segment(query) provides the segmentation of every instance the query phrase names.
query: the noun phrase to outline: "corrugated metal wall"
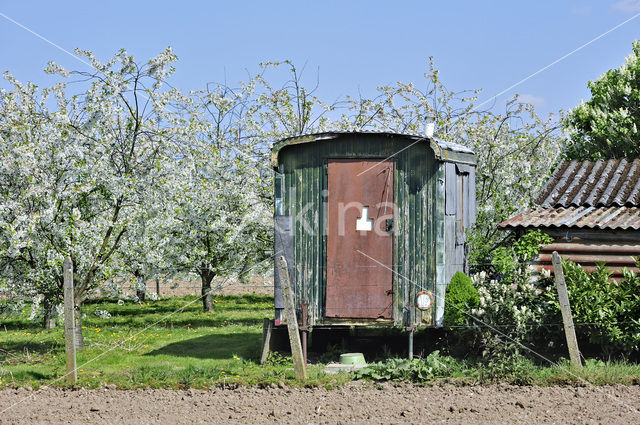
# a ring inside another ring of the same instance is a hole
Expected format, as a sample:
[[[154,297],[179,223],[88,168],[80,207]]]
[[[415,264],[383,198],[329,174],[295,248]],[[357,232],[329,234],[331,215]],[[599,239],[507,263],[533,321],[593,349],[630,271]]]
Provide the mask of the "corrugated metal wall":
[[[289,146],[283,149],[279,154],[283,188],[283,215],[294,216],[294,248],[296,293],[298,301],[309,303],[309,324],[315,325],[323,323],[323,316],[326,273],[325,261],[326,225],[326,160],[330,158],[385,158],[412,144],[407,140],[381,135],[344,135],[339,141],[323,142]],[[398,211],[395,231],[394,274],[394,325],[407,325],[410,316],[420,321],[421,317],[405,309],[419,290],[435,291],[435,240],[434,235],[436,227],[435,212],[438,204],[435,198],[438,166],[433,153],[427,144],[421,143],[410,147],[394,156],[396,163],[396,172],[394,180],[394,193]],[[426,317],[428,323],[433,323],[433,315]]]
[[[276,214],[293,217],[293,238],[297,305],[303,302],[308,304],[308,323],[312,326],[341,323],[367,324],[359,321],[324,319],[326,268],[325,262],[327,182],[326,165],[328,159],[349,158],[393,158],[395,162],[394,190],[395,202],[398,208],[394,231],[394,297],[393,324],[397,326],[428,325],[439,324],[444,312],[444,294],[451,275],[457,270],[463,270],[466,256],[464,231],[475,219],[475,167],[437,160],[429,144],[415,142],[406,138],[381,134],[345,134],[334,140],[285,146],[279,153],[277,183],[282,185],[282,200],[276,199]],[[415,307],[415,297],[419,291],[429,291],[435,295],[435,307],[424,313]],[[452,177],[446,177],[446,172],[452,173]],[[448,201],[445,213],[445,196]]]
[[[614,232],[600,229],[575,231],[569,230],[563,232],[556,229],[541,229],[555,238],[554,243],[544,246],[534,264],[540,269],[544,269],[553,272],[553,267],[551,261],[551,253],[556,250],[563,259],[572,261],[580,265],[587,271],[591,272],[595,270],[598,263],[603,263],[610,269],[613,278],[617,280],[622,278],[622,270],[626,268],[639,274],[640,270],[637,266],[636,259],[640,257],[640,235],[636,232]]]
[[[439,285],[444,285],[439,292],[444,293],[449,282],[456,271],[468,272],[467,261],[466,230],[475,223],[476,207],[475,182],[475,166],[448,162],[443,164],[445,171],[445,245],[444,249],[446,260],[444,277]],[[444,312],[444,304],[442,304],[441,313],[437,315],[438,319],[442,319]]]

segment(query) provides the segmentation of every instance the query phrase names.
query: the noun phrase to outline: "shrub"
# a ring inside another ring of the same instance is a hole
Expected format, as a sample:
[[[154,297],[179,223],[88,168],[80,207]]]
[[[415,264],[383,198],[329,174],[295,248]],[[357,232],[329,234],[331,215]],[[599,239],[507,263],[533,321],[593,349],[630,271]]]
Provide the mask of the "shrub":
[[[492,266],[499,276],[501,281],[511,283],[519,281],[523,281],[529,277],[530,272],[528,269],[529,262],[540,252],[541,246],[553,242],[553,238],[537,229],[538,230],[528,232],[517,240],[512,246],[504,247],[500,247],[494,250],[492,254]]]
[[[547,275],[537,275],[527,264],[539,253],[540,245],[550,242],[549,237],[538,230],[526,234],[511,246],[498,248],[492,252],[492,274],[482,272],[472,276],[471,280],[477,286],[479,297],[477,307],[471,307],[467,311],[478,320],[469,319],[466,323],[476,326],[475,337],[479,341],[485,362],[494,366],[496,376],[504,374],[502,369],[523,354],[529,355],[519,344],[538,350],[545,351],[565,342],[557,292],[553,280]],[[604,356],[638,354],[640,350],[640,275],[627,270],[623,271],[623,277],[618,283],[611,279],[611,272],[601,263],[593,273],[588,273],[578,265],[569,261],[562,261],[576,333],[581,342],[594,344],[599,354]],[[567,355],[563,349],[559,354]]]
[[[555,341],[548,338],[548,333],[554,331],[539,325],[555,312],[553,303],[548,294],[552,281],[547,277],[537,275],[528,263],[539,253],[541,246],[552,241],[551,237],[538,230],[528,232],[510,246],[498,248],[491,253],[493,272],[490,276],[483,272],[473,275],[472,280],[477,287],[479,298],[477,307],[470,310],[471,315],[479,320],[471,320],[467,322],[475,327],[475,337],[479,341],[485,361],[495,366],[497,370],[521,356],[518,344],[526,344],[539,346],[539,341],[550,347]]]
[[[600,346],[604,354],[608,356],[614,354],[626,353],[633,351],[637,352],[640,348],[640,276],[630,271],[623,271],[623,279],[616,283],[611,277],[611,273],[604,265],[600,264],[593,273],[586,272],[578,265],[569,261],[563,261],[563,268],[569,294],[569,298],[574,322],[578,324],[576,330],[578,337]]]
[[[479,301],[479,293],[472,283],[471,279],[462,272],[457,271],[453,276],[450,283],[447,288],[445,298],[446,304],[443,322],[444,326],[455,326],[464,325],[467,320],[467,313],[473,309],[478,307]]]
[[[397,358],[389,359],[384,362],[375,363],[354,372],[355,379],[368,379],[376,381],[398,381],[418,383],[422,383],[431,381],[437,378],[449,376],[456,371],[461,369],[462,365],[453,358],[448,356],[441,356],[438,350],[431,352],[425,359],[414,359],[410,360]]]
[[[471,314],[482,322],[472,323],[478,326],[480,332],[494,334],[497,330],[519,342],[523,342],[532,339],[534,332],[554,308],[549,298],[542,295],[548,292],[550,280],[546,279],[528,279],[524,282],[508,283],[501,281],[484,279],[480,276],[473,276],[478,285],[479,299],[478,308],[471,310]]]

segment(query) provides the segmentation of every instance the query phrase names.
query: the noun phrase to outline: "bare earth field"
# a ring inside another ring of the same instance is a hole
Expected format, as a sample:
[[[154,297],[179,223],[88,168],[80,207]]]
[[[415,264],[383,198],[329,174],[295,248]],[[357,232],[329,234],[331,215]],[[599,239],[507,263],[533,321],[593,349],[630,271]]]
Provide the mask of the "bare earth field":
[[[340,389],[272,388],[261,389],[253,388],[194,390],[143,390],[127,391],[103,388],[92,390],[45,389],[40,391],[30,391],[23,389],[7,389],[0,391],[0,424],[66,424],[95,423],[158,424],[162,423],[181,424],[202,423],[225,424],[417,424],[429,423],[470,424],[476,423],[491,424],[515,423],[528,424],[550,423],[563,424],[636,424],[640,422],[640,386],[620,386],[577,388],[571,387],[518,387],[506,385],[458,387],[451,385],[424,387],[351,383]]]
[[[264,278],[261,276],[257,275],[252,277],[248,283],[241,283],[235,280],[220,279],[212,284],[214,295],[243,295],[247,294],[274,295],[273,278]],[[197,280],[187,281],[180,280],[160,281],[156,284],[155,280],[148,280],[146,284],[149,292],[154,292],[163,297],[180,297],[190,295],[201,295],[201,282]],[[135,295],[135,289],[134,283],[130,282],[123,285],[123,292],[130,295]]]

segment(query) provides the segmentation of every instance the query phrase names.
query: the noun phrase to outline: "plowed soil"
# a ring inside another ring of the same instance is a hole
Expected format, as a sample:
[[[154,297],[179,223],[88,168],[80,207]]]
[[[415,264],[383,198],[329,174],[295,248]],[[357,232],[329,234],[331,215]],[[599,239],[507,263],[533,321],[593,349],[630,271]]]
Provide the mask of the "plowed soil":
[[[352,383],[340,389],[328,390],[320,388],[253,388],[194,390],[121,390],[106,388],[87,390],[46,389],[38,391],[30,391],[23,389],[7,389],[0,391],[0,424],[79,424],[83,423],[164,424],[186,424],[197,423],[228,424],[417,424],[432,423],[463,424],[498,424],[511,423],[534,424],[546,423],[565,424],[640,424],[640,386],[580,387],[518,387],[505,385],[456,387],[451,385],[423,387]]]

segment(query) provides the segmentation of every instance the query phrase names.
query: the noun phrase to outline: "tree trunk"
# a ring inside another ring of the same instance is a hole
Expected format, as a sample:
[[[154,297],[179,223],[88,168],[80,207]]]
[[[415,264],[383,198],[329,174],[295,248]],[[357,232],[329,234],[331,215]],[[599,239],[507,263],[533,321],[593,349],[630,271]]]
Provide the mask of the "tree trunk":
[[[77,299],[74,301],[75,307],[74,315],[75,319],[75,341],[76,349],[79,350],[84,348],[84,341],[82,331],[82,302]]]
[[[144,276],[139,270],[134,270],[133,274],[135,278],[135,284],[136,296],[139,302],[144,302],[146,294],[146,284]]]
[[[147,290],[146,285],[143,278],[139,278],[137,279],[136,288],[136,296],[138,297],[139,301],[140,302],[144,302],[145,300]]]
[[[201,273],[202,287],[202,292],[203,310],[206,312],[214,312],[215,310],[213,299],[211,292],[211,283],[215,274],[207,271]]]
[[[45,302],[43,306],[44,316],[43,321],[43,325],[44,329],[52,329],[56,327],[57,311],[55,304],[47,303]]]

